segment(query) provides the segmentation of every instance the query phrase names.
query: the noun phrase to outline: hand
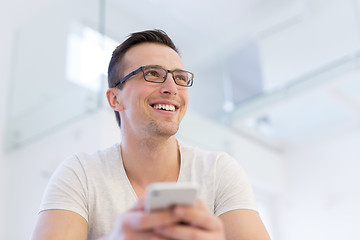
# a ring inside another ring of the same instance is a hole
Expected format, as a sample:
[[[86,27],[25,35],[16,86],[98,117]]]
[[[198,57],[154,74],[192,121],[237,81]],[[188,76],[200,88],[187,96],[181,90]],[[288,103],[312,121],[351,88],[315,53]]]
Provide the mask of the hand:
[[[131,239],[158,239],[158,234],[153,229],[165,227],[176,224],[178,221],[175,216],[171,210],[151,212],[152,213],[146,213],[144,210],[144,199],[140,199],[134,207],[120,216],[115,223],[112,232],[104,239],[108,240]]]
[[[199,239],[204,240],[225,240],[225,236],[224,227],[222,221],[218,218],[213,215],[205,206],[203,202],[199,200],[196,206],[192,207],[186,206],[177,206],[172,210],[178,224],[168,224],[157,227],[156,226],[155,233],[159,234],[151,239],[158,240],[168,239],[185,240],[195,240]],[[179,222],[187,223],[185,224],[179,224]]]

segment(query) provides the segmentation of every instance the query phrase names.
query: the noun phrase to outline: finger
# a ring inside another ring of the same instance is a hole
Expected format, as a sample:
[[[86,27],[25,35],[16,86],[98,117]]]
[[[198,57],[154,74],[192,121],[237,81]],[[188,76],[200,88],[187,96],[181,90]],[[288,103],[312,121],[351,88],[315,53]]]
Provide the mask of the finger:
[[[217,235],[212,232],[190,226],[182,225],[170,225],[172,226],[164,227],[160,227],[155,229],[155,233],[156,233],[166,238],[166,239],[171,238],[169,239],[184,240],[190,239],[193,240],[198,240],[196,239],[207,240],[216,239],[218,240]]]
[[[171,211],[167,210],[168,211],[160,211],[148,213],[146,213],[142,211],[132,211],[127,213],[126,216],[121,219],[122,221],[121,225],[123,226],[125,230],[142,231],[152,230],[153,229],[157,227],[164,226],[168,226],[168,225],[176,223],[177,219],[176,218]]]
[[[183,221],[191,225],[201,228],[211,230],[217,230],[221,229],[222,225],[222,222],[209,211],[206,207],[203,202],[199,200],[196,206],[194,207],[183,206],[179,206],[175,207],[174,212],[175,217],[180,221]]]
[[[120,235],[116,235],[110,236],[110,239],[127,239],[146,240],[166,240],[166,238],[160,236],[154,232],[152,231],[147,231],[143,232],[131,232],[121,233]]]
[[[151,240],[169,240],[169,238],[164,237],[157,235],[153,236],[152,236],[148,239]]]

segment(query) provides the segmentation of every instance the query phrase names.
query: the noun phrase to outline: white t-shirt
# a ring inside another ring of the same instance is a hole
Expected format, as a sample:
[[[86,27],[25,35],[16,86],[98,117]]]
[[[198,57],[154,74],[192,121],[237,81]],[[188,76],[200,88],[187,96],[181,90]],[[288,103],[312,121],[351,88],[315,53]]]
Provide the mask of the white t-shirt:
[[[131,185],[124,169],[120,151],[120,144],[116,144],[110,148],[91,154],[79,153],[65,160],[54,173],[49,182],[41,204],[40,211],[51,209],[60,209],[69,210],[79,214],[88,221],[88,239],[96,239],[105,235],[110,232],[118,216],[133,206],[138,198]],[[195,182],[199,187],[199,196],[211,212],[218,216],[228,211],[236,209],[250,209],[257,210],[252,189],[243,170],[235,160],[227,154],[206,151],[179,143],[181,158],[181,164],[178,182]]]

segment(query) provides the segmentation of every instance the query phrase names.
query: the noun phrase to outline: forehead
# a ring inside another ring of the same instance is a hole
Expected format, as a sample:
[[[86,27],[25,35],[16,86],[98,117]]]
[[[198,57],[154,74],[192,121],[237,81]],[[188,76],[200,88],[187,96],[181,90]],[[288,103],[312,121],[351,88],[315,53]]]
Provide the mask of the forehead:
[[[123,59],[124,69],[125,71],[129,70],[133,70],[141,66],[152,65],[159,65],[165,68],[170,70],[175,69],[184,69],[183,63],[178,53],[171,48],[165,45],[154,43],[142,43],[131,48],[126,52]]]

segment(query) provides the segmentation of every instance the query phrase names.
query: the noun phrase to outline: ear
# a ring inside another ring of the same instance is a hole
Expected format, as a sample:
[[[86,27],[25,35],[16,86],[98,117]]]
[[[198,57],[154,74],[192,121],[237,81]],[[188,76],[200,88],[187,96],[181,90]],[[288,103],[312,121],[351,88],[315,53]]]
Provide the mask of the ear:
[[[122,104],[122,102],[119,95],[120,95],[120,90],[116,88],[109,88],[106,93],[106,94],[108,101],[109,104],[112,109],[116,111],[122,111],[124,108]]]

